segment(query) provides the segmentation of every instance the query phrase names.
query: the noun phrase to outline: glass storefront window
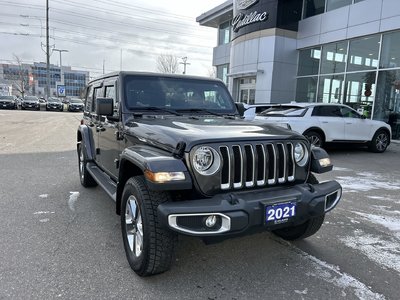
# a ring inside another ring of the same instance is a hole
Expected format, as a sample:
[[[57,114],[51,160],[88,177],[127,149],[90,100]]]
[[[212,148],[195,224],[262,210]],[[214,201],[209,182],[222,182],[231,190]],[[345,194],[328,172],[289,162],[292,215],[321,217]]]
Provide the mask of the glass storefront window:
[[[348,105],[357,110],[361,110],[364,115],[369,118],[371,117],[373,101],[374,101],[374,93],[376,86],[375,87],[376,72],[361,72],[359,73],[352,73],[346,75],[346,83],[343,103]]]
[[[227,21],[219,26],[218,39],[218,45],[222,45],[226,44],[230,42],[231,34],[231,28],[230,21]]]
[[[330,103],[342,103],[342,98],[344,86],[343,81],[344,83],[344,75],[331,75],[327,76],[321,76],[319,82],[317,102]]]
[[[331,10],[335,9],[352,4],[352,0],[327,0],[326,7],[327,5],[326,11],[331,11]]]
[[[400,32],[396,32],[394,33],[384,34],[383,37],[383,44],[381,54],[381,60],[380,67],[385,68],[391,68],[400,67],[400,55],[399,51],[400,47]]]
[[[302,50],[299,53],[299,61],[298,74],[299,76],[306,75],[317,75],[319,71],[319,64],[321,57],[321,53],[320,47],[315,48]]]
[[[315,15],[324,13],[325,9],[325,0],[305,0],[304,3],[304,18],[307,18]]]
[[[296,102],[315,102],[316,100],[316,96],[318,77],[314,76],[312,77],[299,78],[297,79]]]
[[[227,73],[228,75],[229,64],[224,64],[226,65],[220,65],[216,67],[217,69],[217,78],[221,79],[227,86],[228,84],[228,80]]]
[[[347,58],[347,41],[345,42],[340,42],[336,43],[328,44],[322,47],[321,73],[325,74],[334,73],[340,73],[345,71],[345,67]]]
[[[400,139],[400,70],[391,70],[387,71],[380,71],[378,75],[377,88],[375,99],[374,112],[373,119],[384,121],[388,123],[392,128],[392,133],[393,139]]]
[[[380,36],[378,35],[363,38],[350,41],[349,56],[349,62],[347,71],[356,71],[372,69],[376,69],[378,66],[378,60],[379,50]]]

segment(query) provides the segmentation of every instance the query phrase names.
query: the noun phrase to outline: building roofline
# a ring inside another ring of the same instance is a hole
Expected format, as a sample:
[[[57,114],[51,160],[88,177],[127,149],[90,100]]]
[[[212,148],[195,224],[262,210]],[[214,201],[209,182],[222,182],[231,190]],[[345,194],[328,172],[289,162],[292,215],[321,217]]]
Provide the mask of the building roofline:
[[[217,28],[220,24],[233,18],[233,0],[229,0],[212,9],[202,14],[196,18],[196,22],[197,22],[202,26],[212,27]]]

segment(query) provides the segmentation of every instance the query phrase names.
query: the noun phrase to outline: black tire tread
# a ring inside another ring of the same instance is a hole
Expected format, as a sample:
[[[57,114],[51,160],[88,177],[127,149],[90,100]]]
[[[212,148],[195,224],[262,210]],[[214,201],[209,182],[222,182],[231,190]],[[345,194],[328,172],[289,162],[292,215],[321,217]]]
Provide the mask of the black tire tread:
[[[143,176],[138,176],[130,178],[125,185],[131,185],[137,188],[141,195],[144,210],[147,215],[149,237],[148,252],[144,260],[143,266],[137,270],[133,269],[139,276],[146,276],[158,274],[169,270],[173,258],[175,243],[177,238],[176,234],[161,227],[157,215],[157,208],[159,204],[170,200],[169,194],[164,192],[156,192],[148,189]],[[121,211],[121,215],[126,212]]]

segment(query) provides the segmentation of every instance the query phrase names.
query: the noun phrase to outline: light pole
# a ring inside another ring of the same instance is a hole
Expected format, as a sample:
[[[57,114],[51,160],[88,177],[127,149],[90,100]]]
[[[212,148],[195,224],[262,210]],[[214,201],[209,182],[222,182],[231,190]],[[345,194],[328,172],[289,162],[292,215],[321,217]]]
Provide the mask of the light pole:
[[[62,64],[62,57],[61,53],[64,52],[69,52],[68,50],[64,49],[59,49],[53,48],[52,51],[58,51],[60,56],[60,63],[59,61],[60,68],[61,70]]]
[[[187,63],[187,59],[189,58],[186,57],[185,57],[180,58],[184,61],[179,64],[183,64],[184,65],[184,69],[183,74],[186,74],[186,65],[190,65],[190,63]]]
[[[64,79],[62,67],[62,52],[69,52],[68,50],[64,49],[59,49],[53,48],[52,51],[58,51],[60,56],[59,67],[60,65],[60,78],[61,76],[60,80],[62,85],[64,85]]]

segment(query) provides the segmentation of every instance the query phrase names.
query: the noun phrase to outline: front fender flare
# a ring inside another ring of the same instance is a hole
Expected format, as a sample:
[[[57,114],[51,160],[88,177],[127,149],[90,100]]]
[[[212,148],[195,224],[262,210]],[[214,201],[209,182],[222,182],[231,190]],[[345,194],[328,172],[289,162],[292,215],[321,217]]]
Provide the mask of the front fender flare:
[[[93,137],[91,130],[89,129],[87,125],[80,125],[78,129],[77,136],[77,148],[79,143],[81,144],[83,149],[85,152],[87,161],[93,161],[95,158],[95,149]]]

